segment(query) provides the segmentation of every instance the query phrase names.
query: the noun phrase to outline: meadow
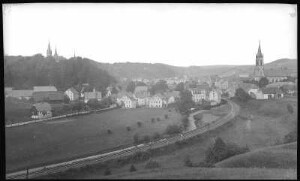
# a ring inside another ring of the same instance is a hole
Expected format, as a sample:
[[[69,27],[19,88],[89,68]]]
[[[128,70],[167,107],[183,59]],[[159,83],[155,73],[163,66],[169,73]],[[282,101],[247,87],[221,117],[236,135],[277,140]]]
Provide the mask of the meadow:
[[[140,108],[130,110],[122,109],[118,109],[101,113],[68,118],[11,128],[6,128],[5,132],[6,150],[6,171],[12,171],[39,166],[43,164],[48,164],[84,156],[92,155],[96,153],[100,153],[124,146],[128,146],[133,144],[133,135],[137,134],[141,137],[147,135],[151,137],[156,133],[162,134],[168,125],[173,124],[181,124],[181,115],[174,110],[166,109],[152,109]],[[137,122],[142,122],[139,128]],[[111,129],[111,135],[107,132]],[[154,123],[150,120],[154,118]],[[127,127],[131,127],[128,132]],[[168,114],[168,118],[164,117]],[[160,121],[156,120],[160,117]]]
[[[172,151],[153,157],[152,160],[156,160],[161,166],[157,172],[145,170],[145,162],[136,163],[134,165],[138,171],[136,174],[129,173],[129,164],[119,168],[111,168],[112,174],[114,175],[107,177],[103,176],[103,172],[99,169],[97,172],[78,175],[77,174],[70,178],[86,178],[90,179],[97,178],[167,178],[286,178],[288,177],[295,178],[297,174],[294,167],[297,161],[297,157],[290,151],[286,151],[282,153],[279,151],[273,151],[268,160],[272,160],[273,156],[286,154],[290,160],[289,165],[285,168],[268,168],[267,164],[265,165],[266,169],[258,168],[260,169],[246,168],[187,168],[184,164],[184,160],[186,156],[189,156],[191,160],[195,163],[203,161],[205,157],[205,152],[209,146],[213,143],[214,138],[220,137],[227,143],[234,143],[240,146],[248,146],[251,151],[274,145],[277,139],[279,139],[294,129],[297,125],[297,102],[284,99],[279,100],[267,100],[263,101],[257,100],[252,100],[245,104],[240,104],[241,108],[239,115],[235,119],[221,127],[207,133],[203,135],[198,139],[190,143],[183,148]],[[294,113],[292,114],[288,113],[286,105],[290,102],[294,108]],[[207,177],[194,170],[201,170],[206,169],[209,174]],[[272,116],[273,110],[268,107],[274,108],[279,114],[276,113],[277,117],[273,115]],[[253,118],[249,126],[249,122],[247,118],[251,114]],[[221,170],[229,170],[225,172],[218,172],[213,170]],[[139,175],[140,172],[146,172],[148,173]],[[176,171],[165,172],[168,170],[176,170]],[[263,157],[257,157],[262,161]],[[194,173],[194,177],[189,175]],[[233,174],[225,174],[229,173]]]

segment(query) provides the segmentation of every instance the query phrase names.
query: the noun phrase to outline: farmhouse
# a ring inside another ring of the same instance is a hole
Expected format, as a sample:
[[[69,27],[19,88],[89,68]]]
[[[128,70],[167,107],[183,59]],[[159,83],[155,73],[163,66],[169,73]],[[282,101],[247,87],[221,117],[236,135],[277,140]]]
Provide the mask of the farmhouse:
[[[65,94],[69,97],[70,101],[74,101],[79,99],[79,92],[75,89],[72,87],[68,89],[65,91]]]
[[[36,119],[40,119],[45,118],[52,117],[51,105],[49,103],[45,102],[40,102],[42,103],[38,103],[34,104],[31,110],[32,116],[32,118]]]
[[[95,90],[95,89],[94,87],[93,92],[84,92],[84,102],[86,103],[91,99],[95,99],[99,101],[102,99],[102,95],[101,92]]]
[[[31,98],[33,94],[33,90],[12,90],[8,92],[7,93],[6,97],[12,97],[16,98],[21,99],[23,98],[28,100],[29,99]]]
[[[266,98],[265,98],[263,93],[261,89],[255,88],[257,89],[250,89],[248,92],[248,93],[252,98],[257,99],[268,99]]]
[[[149,101],[149,97],[143,94],[135,94],[134,97],[137,101],[137,105],[139,106],[143,106],[148,105]]]
[[[263,87],[262,92],[264,96],[264,99],[277,99],[282,98],[284,97],[283,93],[279,88],[271,87],[266,87],[268,88],[264,88]]]
[[[57,91],[57,90],[55,86],[34,86],[33,89],[34,92],[38,92],[47,91],[45,92],[53,91]]]
[[[32,96],[34,101],[34,102],[38,103],[36,102],[45,102],[58,103],[62,103],[64,100],[64,93],[59,91],[43,91],[41,92],[34,92]]]

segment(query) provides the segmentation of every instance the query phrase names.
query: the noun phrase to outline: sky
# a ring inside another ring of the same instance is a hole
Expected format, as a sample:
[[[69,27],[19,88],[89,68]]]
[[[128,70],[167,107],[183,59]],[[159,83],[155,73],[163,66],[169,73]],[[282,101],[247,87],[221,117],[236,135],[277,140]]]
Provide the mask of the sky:
[[[158,4],[128,3],[70,4],[58,3],[54,4],[40,3],[26,4],[3,4],[3,22],[4,54],[29,56],[40,53],[46,56],[46,51],[49,41],[54,53],[55,46],[59,55],[69,58],[74,55],[88,58],[96,61],[108,63],[125,62],[163,63],[176,66],[207,65],[251,65],[255,63],[255,58],[260,40],[265,63],[282,58],[297,58],[297,6],[290,4],[179,4]]]

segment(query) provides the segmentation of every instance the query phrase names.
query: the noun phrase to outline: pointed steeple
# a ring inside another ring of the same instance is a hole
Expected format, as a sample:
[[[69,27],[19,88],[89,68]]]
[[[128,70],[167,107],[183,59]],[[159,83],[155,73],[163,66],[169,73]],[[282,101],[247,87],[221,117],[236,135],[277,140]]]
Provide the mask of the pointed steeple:
[[[47,54],[48,58],[50,56],[52,56],[52,52],[50,44],[50,40],[48,43]]]
[[[263,57],[263,55],[261,51],[260,39],[259,41],[259,45],[257,55],[259,57]]]
[[[55,51],[54,56],[58,56],[57,52],[57,48],[55,46]]]

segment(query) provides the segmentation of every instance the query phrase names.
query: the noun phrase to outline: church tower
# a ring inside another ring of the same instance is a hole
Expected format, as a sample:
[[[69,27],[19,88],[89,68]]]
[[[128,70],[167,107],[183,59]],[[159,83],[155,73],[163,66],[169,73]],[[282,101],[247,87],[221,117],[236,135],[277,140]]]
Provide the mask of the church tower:
[[[254,77],[256,81],[259,81],[260,78],[265,76],[264,73],[264,66],[263,55],[261,51],[261,46],[259,41],[258,53],[257,51],[256,58],[256,65],[254,71]]]
[[[52,55],[52,51],[50,45],[50,41],[48,44],[47,55],[47,57],[51,57]]]
[[[59,57],[58,56],[56,46],[55,49],[54,58],[56,62],[59,62]]]

